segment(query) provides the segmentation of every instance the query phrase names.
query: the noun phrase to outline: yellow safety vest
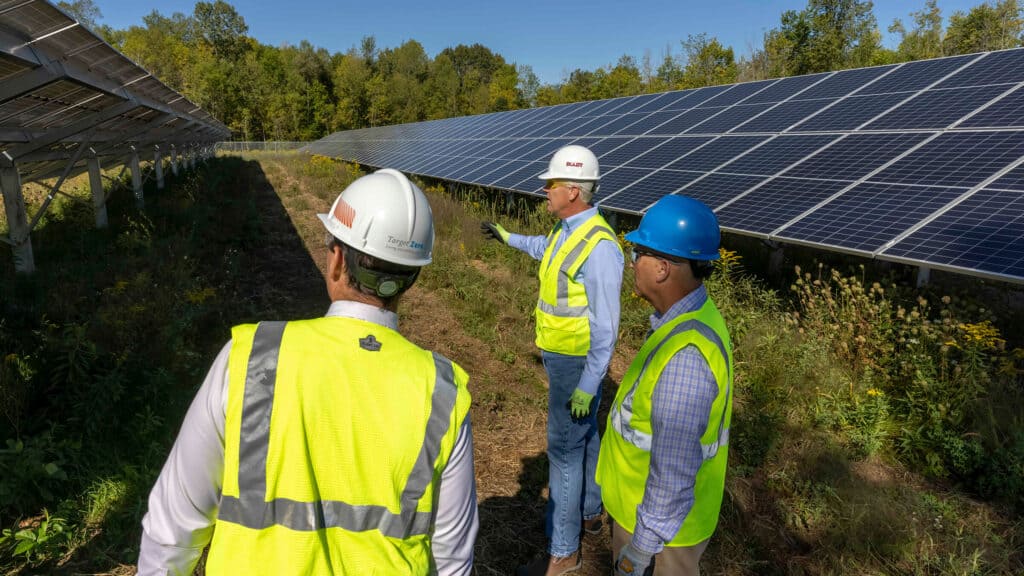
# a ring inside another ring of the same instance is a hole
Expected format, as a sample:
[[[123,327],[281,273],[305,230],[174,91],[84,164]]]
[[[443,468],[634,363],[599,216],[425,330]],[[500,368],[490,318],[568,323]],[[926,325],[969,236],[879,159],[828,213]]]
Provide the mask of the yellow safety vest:
[[[681,315],[662,326],[648,337],[622,379],[609,416],[605,435],[602,439],[596,475],[597,482],[601,485],[603,502],[610,515],[625,529],[634,533],[637,520],[637,508],[642,502],[650,469],[652,431],[650,418],[652,397],[660,375],[674,355],[688,345],[696,346],[708,363],[718,385],[718,393],[712,405],[707,426],[700,439],[704,460],[695,478],[694,503],[678,532],[667,546],[691,546],[710,538],[717,524],[724,490],[731,416],[732,357],[730,340],[724,321],[709,297],[699,310]]]
[[[543,350],[573,356],[585,356],[590,348],[589,304],[584,284],[575,280],[576,275],[600,240],[611,240],[621,254],[621,248],[612,229],[600,214],[595,214],[583,223],[567,237],[558,250],[554,249],[563,227],[560,222],[547,236],[547,246],[539,267],[540,291],[535,311],[536,321],[535,327],[537,347]]]
[[[430,548],[438,484],[470,405],[466,372],[442,356],[417,347],[391,328],[344,316],[294,322],[265,322],[235,327],[229,362],[229,386],[225,433],[225,461],[222,495],[206,569],[209,574],[283,575],[336,574],[428,574],[436,572]]]

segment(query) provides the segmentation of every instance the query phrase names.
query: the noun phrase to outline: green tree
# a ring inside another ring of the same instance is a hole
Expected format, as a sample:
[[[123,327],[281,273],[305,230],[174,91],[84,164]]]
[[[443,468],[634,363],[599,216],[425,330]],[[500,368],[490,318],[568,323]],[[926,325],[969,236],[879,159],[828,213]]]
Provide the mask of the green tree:
[[[209,50],[193,45],[193,21],[182,13],[176,13],[167,18],[155,10],[143,18],[143,26],[132,26],[118,35],[115,46],[130,58],[169,86],[193,97],[200,80],[192,72],[207,58],[211,56]]]
[[[431,62],[429,75],[426,86],[427,102],[427,119],[436,119],[454,117],[459,115],[460,87],[461,82],[452,60],[447,54],[441,53]]]
[[[898,59],[906,61],[940,57],[944,55],[943,48],[943,35],[942,16],[936,0],[926,0],[925,6],[922,10],[911,14],[915,26],[908,32],[900,19],[896,19],[889,28],[889,32],[898,35],[901,39],[897,51]]]
[[[515,65],[505,64],[496,70],[492,75],[488,87],[488,111],[505,111],[519,108],[521,104],[521,95],[517,88],[519,82],[519,78]]]
[[[537,106],[537,102],[538,96],[541,86],[539,79],[530,65],[517,65],[518,80],[517,89],[524,106],[529,107]]]
[[[640,71],[636,61],[633,57],[624,54],[613,68],[600,76],[596,90],[596,96],[600,98],[607,98],[636,95],[643,92],[643,86]]]
[[[96,30],[98,27],[98,20],[103,17],[100,9],[94,4],[93,0],[74,0],[70,1],[62,0],[56,3],[58,7],[90,30]]]
[[[1022,16],[1021,8],[1016,0],[1002,0],[992,4],[987,2],[974,7],[968,13],[956,12],[950,17],[949,25],[943,43],[944,52],[951,55],[1005,49],[1020,46],[1024,40],[1024,20]]]
[[[414,40],[408,40],[396,49],[384,49],[378,54],[377,73],[371,81],[372,86],[370,93],[371,125],[380,125],[420,121],[426,117],[426,100],[423,85],[429,70],[429,60],[421,44]]]
[[[682,88],[683,86],[683,65],[678,57],[674,56],[670,47],[666,47],[664,55],[661,63],[656,70],[654,78],[652,82],[652,92]]]
[[[766,43],[772,43],[770,49],[766,46],[765,53],[786,53],[785,75],[796,75],[871,65],[881,47],[881,37],[872,9],[874,4],[869,0],[809,0],[807,8],[799,12],[791,10],[783,13],[780,28],[766,35]]]
[[[335,65],[333,72],[333,83],[336,102],[335,117],[332,127],[337,130],[344,130],[364,127],[369,124],[369,101],[368,82],[372,75],[372,71],[364,53],[353,48],[340,58]]]
[[[571,73],[567,82],[562,85],[561,90],[561,98],[563,102],[576,102],[597,99],[597,89],[600,79],[598,73],[580,69],[576,69]]]
[[[680,80],[681,87],[689,88],[734,83],[737,77],[737,67],[735,62],[733,50],[725,47],[715,38],[709,38],[707,34],[689,35],[682,43],[686,61]]]
[[[193,16],[198,37],[204,41],[212,47],[217,57],[231,59],[236,58],[245,47],[244,37],[248,30],[247,26],[242,16],[238,14],[234,7],[223,0],[217,0],[210,2],[200,1],[196,3]]]

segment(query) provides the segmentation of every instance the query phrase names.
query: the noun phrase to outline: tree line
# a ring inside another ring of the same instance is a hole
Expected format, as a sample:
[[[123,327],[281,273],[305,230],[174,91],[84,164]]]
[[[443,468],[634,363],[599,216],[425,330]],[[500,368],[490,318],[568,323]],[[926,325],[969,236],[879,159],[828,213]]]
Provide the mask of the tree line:
[[[556,84],[542,84],[529,64],[511,62],[481,44],[451,46],[431,57],[415,39],[394,47],[380,47],[373,36],[365,36],[344,53],[331,53],[302,39],[297,45],[268,46],[247,35],[248,29],[243,16],[225,0],[197,1],[192,14],[150,12],[140,24],[121,30],[98,24],[101,14],[91,0],[75,0],[58,4],[140,65],[224,122],[238,140],[313,140],[336,131],[771,78],[1024,46],[1024,13],[1016,0],[993,0],[950,15],[947,24],[935,0],[930,0],[905,23],[897,18],[887,29],[900,40],[895,49],[882,46],[882,35],[870,0],[809,0],[804,9],[784,11],[777,26],[764,33],[762,45],[737,58],[734,50],[708,34],[689,35],[676,50],[666,46],[659,61],[648,51],[640,58],[625,54],[614,64],[592,70],[576,69]]]

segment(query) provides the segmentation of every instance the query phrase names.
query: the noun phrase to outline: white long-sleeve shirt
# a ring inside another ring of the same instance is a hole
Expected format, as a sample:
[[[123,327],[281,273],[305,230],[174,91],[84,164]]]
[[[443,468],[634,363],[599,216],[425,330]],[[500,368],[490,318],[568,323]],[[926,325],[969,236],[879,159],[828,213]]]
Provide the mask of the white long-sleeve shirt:
[[[149,509],[143,520],[143,531],[138,568],[139,576],[176,574],[191,575],[203,550],[212,537],[221,495],[224,460],[224,438],[229,376],[228,360],[232,344],[230,340],[219,353],[185,416],[181,430],[149,497]],[[470,574],[478,525],[471,425],[467,414],[440,482],[435,525],[431,540],[433,556],[440,576],[460,576]],[[397,315],[389,311],[352,301],[335,301],[326,316],[341,316],[364,320],[397,330]]]

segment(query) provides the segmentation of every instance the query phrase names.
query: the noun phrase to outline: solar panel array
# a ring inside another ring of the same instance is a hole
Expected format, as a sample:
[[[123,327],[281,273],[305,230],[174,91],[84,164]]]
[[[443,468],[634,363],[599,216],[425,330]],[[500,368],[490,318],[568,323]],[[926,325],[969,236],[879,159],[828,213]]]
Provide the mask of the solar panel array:
[[[553,151],[566,144],[581,144],[593,150],[601,162],[602,180],[595,201],[607,210],[642,215],[658,198],[672,193],[695,197],[713,207],[726,231],[1016,282],[1024,282],[1024,48],[836,72],[570,104],[335,133],[309,146],[307,150],[378,167],[391,167],[415,174],[540,196],[538,176]]]
[[[67,178],[89,170],[97,226],[106,226],[107,218],[101,168],[125,163],[130,166],[136,202],[142,205],[142,159],[150,160],[158,188],[163,185],[163,158],[170,158],[171,170],[177,173],[179,155],[187,167],[198,157],[212,155],[214,143],[230,137],[230,131],[208,113],[161,82],[47,0],[0,0],[0,191],[3,195],[7,232],[0,241],[13,247],[15,270],[29,274],[35,269],[30,234]],[[50,191],[30,222],[22,190],[23,182],[45,182]]]
[[[85,149],[99,157],[117,159],[130,153],[129,145],[140,149],[160,145],[167,151],[173,145],[181,149],[210,145],[230,137],[230,131],[205,111],[160,81],[46,0],[0,0],[0,161],[17,166],[23,182],[56,176],[65,172],[69,160],[80,159]],[[84,161],[71,167],[71,173],[84,171]]]

